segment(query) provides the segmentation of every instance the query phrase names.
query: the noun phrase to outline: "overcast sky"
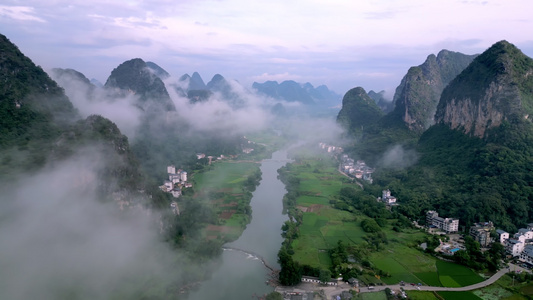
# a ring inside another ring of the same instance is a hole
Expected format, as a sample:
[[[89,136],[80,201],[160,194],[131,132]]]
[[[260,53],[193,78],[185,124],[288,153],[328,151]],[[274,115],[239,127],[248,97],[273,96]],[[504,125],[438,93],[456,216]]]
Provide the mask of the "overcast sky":
[[[529,56],[533,56],[533,0],[471,1],[384,0],[366,1],[342,0],[275,0],[261,1],[239,0],[161,0],[145,1],[123,0],[3,0],[0,5],[0,33],[4,34],[37,64],[46,69],[54,67],[73,68],[104,83],[112,70],[125,60],[137,57],[156,63],[175,76],[198,71],[207,83],[217,72],[229,79],[236,79],[249,88],[253,81],[263,82],[267,80],[309,82],[316,86],[324,84],[341,94],[353,87],[361,86],[368,90],[394,89],[410,66],[421,64],[429,54],[445,49],[470,54],[480,53],[498,41],[504,39],[514,44]]]

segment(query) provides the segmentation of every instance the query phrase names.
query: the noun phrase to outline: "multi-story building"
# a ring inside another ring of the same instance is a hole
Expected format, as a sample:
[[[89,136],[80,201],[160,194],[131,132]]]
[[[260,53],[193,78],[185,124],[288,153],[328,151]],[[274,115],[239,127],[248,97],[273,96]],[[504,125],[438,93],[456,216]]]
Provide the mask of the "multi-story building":
[[[387,189],[382,191],[382,196],[381,201],[388,205],[390,205],[395,204],[397,200],[396,197],[392,196],[390,190]]]
[[[505,241],[505,240],[509,239],[509,233],[503,230],[499,229],[495,231],[498,234],[499,238],[499,242],[503,245]]]
[[[505,240],[503,245],[504,245],[507,254],[512,256],[514,257],[519,256],[522,251],[524,250],[525,246],[526,245],[522,242],[513,238],[508,238],[510,239]]]
[[[533,245],[530,244],[525,246],[523,251],[520,254],[520,255],[519,259],[522,261],[530,264],[533,265]]]
[[[500,241],[505,247],[507,255],[518,256],[522,260],[521,253],[527,249],[529,249],[528,245],[533,245],[533,223],[529,223],[526,228],[522,228],[516,233],[511,238],[508,233],[501,230],[497,230],[497,232],[500,236]]]
[[[476,223],[472,226],[471,227],[469,232],[470,236],[479,243],[481,247],[485,247],[489,246],[492,242],[492,239],[490,235],[492,230],[494,230],[494,226],[492,222],[490,221],[488,222],[484,222]]]
[[[432,225],[448,233],[455,232],[457,232],[459,227],[459,219],[445,218],[439,217],[438,213],[435,211],[428,211],[426,214],[426,222],[428,227]]]

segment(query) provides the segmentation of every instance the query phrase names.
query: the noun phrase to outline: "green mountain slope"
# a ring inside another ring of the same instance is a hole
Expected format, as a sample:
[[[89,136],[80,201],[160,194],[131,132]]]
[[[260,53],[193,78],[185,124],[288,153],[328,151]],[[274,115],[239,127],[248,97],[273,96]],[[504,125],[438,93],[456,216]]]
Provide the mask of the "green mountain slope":
[[[441,93],[447,84],[469,65],[475,56],[443,50],[436,56],[432,54],[428,56],[425,62],[421,65],[410,68],[397,88],[393,99],[394,107],[391,117],[395,119],[400,119],[407,125],[410,130],[420,133],[426,129],[432,124]]]
[[[337,122],[342,125],[354,134],[359,134],[363,131],[364,127],[369,126],[377,122],[383,113],[372,98],[370,98],[363,88],[357,87],[348,91],[343,98],[342,107],[337,117]]]
[[[0,179],[14,179],[25,171],[37,171],[46,164],[69,158],[80,149],[88,147],[96,147],[102,155],[102,159],[108,159],[109,163],[99,171],[101,173],[99,186],[102,198],[110,198],[113,192],[122,191],[137,191],[142,183],[142,177],[137,168],[137,163],[129,148],[128,140],[112,122],[100,116],[91,116],[82,120],[62,89],[42,69],[38,67],[4,36],[0,36],[0,80],[5,83],[0,88]],[[61,70],[57,69],[53,72],[58,75],[77,79],[90,86],[90,82],[80,73],[73,70]]]
[[[398,208],[410,217],[420,216],[427,209],[437,209],[442,215],[460,218],[461,225],[468,226],[477,221],[492,221],[498,226],[513,232],[516,228],[532,221],[533,217],[533,125],[530,118],[533,93],[533,61],[508,42],[503,41],[497,43],[475,59],[465,70],[452,81],[442,94],[437,113],[437,124],[428,129],[420,138],[417,149],[420,154],[420,162],[406,171],[383,171],[376,182],[389,186],[403,205]]]
[[[113,70],[110,75],[105,84],[105,88],[114,88],[119,90],[123,94],[131,93],[139,97],[138,102],[139,107],[145,110],[154,111],[162,110],[167,111],[175,111],[176,109],[163,82],[147,65],[142,59],[136,58],[123,63]]]
[[[525,55],[513,45],[504,40],[495,44],[481,55],[475,59],[471,65],[455,79],[451,83],[443,92],[436,116],[436,121],[447,125],[453,129],[459,129],[467,134],[479,137],[483,137],[488,133],[488,129],[498,127],[505,121],[515,122],[519,119],[530,120],[530,116],[533,112],[533,60]]]
[[[35,66],[32,61],[21,53],[18,48],[4,36],[0,35],[0,87],[0,174],[7,175],[20,169],[27,170],[41,167],[46,161],[46,154],[53,150],[53,142],[61,133],[61,129],[73,122],[78,117],[76,111],[69,100],[64,94],[62,89],[39,67]]]

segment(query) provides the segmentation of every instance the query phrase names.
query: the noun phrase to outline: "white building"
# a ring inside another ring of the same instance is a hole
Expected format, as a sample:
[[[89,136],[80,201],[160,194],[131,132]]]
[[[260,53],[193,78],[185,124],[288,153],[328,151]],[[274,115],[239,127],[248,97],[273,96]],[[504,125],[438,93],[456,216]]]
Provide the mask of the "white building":
[[[497,230],[496,231],[497,235],[498,233],[499,238],[499,242],[502,244],[504,244],[505,240],[509,239],[509,233],[504,231],[500,229],[499,229]]]
[[[179,207],[177,202],[173,201],[172,201],[170,205],[172,210],[176,215],[180,215]]]
[[[525,246],[526,245],[518,240],[514,239],[509,239],[505,240],[504,245],[507,254],[514,256],[512,257],[519,256],[522,251],[524,250]]]
[[[181,179],[181,181],[186,182],[187,182],[187,172],[185,171],[181,171],[180,177]]]
[[[390,205],[391,204],[396,203],[397,200],[396,197],[392,196],[390,190],[387,189],[382,191],[382,196],[381,201],[385,203]]]
[[[533,245],[529,245],[525,246],[523,251],[522,251],[520,255],[519,260],[533,265]]]
[[[176,169],[174,165],[171,165],[167,166],[167,173],[170,174],[174,174],[176,173]]]
[[[175,184],[179,183],[181,178],[179,174],[169,174],[169,181],[170,181],[174,184]]]
[[[169,191],[173,190],[173,183],[171,181],[167,180],[164,182],[164,186],[167,192],[171,192]]]
[[[514,234],[512,238],[510,238],[509,234],[501,230],[496,230],[500,236],[500,241],[504,246],[507,254],[511,255],[515,257],[520,255],[525,250],[528,245],[533,245],[533,223],[527,224],[527,228],[523,228],[519,229],[517,233]]]
[[[514,236],[514,238],[519,240],[525,243],[529,241],[529,240],[533,240],[533,231],[530,229],[522,228],[518,230],[518,231]]]
[[[439,217],[437,212],[435,211],[428,211],[426,214],[426,222],[428,227],[432,225],[448,233],[455,232],[459,231],[458,230],[459,223],[459,219],[445,218]]]
[[[179,198],[182,194],[181,188],[180,190],[179,188],[175,188],[171,190],[171,193],[174,198]]]

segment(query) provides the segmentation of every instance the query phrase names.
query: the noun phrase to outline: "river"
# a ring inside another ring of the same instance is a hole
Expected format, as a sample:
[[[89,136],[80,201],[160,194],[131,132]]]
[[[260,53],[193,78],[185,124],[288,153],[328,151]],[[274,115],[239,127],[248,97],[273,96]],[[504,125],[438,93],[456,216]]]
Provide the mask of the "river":
[[[283,214],[282,198],[286,192],[284,184],[277,177],[277,170],[287,163],[287,151],[278,151],[273,153],[272,158],[262,161],[261,165],[262,179],[251,199],[252,215],[252,220],[238,240],[227,244],[226,246],[245,250],[259,255],[265,259],[269,266],[279,269],[277,261],[277,255],[283,240],[281,236],[281,226],[289,217]],[[263,265],[262,261],[252,256],[239,251],[225,250],[222,255],[222,263],[213,273],[210,279],[202,283],[200,289],[189,294],[189,299],[217,299],[221,300],[250,299],[255,295],[263,295],[274,291],[273,287],[265,284],[269,277],[270,271]]]

